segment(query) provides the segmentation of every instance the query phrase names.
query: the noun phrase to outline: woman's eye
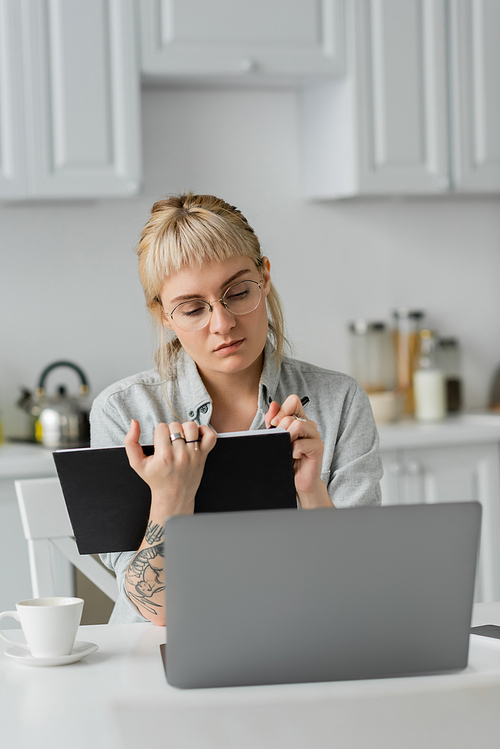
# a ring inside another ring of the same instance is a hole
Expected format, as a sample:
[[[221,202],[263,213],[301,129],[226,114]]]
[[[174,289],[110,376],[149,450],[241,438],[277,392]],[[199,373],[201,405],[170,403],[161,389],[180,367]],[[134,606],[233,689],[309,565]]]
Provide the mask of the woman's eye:
[[[249,291],[248,290],[245,290],[234,293],[231,293],[231,294],[227,296],[228,301],[238,301],[243,299],[248,295]]]
[[[206,311],[206,307],[203,305],[189,305],[185,307],[184,306],[179,310],[183,316],[188,317],[193,317],[200,316]]]
[[[184,314],[187,316],[192,317],[201,315],[205,311],[203,307],[198,308],[193,310],[187,311]]]

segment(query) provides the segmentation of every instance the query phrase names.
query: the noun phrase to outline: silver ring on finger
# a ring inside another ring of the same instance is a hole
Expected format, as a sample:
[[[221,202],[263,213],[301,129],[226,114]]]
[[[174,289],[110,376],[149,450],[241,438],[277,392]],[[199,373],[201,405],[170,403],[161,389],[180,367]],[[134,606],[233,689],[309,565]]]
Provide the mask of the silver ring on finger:
[[[172,443],[176,440],[181,439],[185,441],[185,436],[182,434],[177,432],[170,435],[170,438]]]

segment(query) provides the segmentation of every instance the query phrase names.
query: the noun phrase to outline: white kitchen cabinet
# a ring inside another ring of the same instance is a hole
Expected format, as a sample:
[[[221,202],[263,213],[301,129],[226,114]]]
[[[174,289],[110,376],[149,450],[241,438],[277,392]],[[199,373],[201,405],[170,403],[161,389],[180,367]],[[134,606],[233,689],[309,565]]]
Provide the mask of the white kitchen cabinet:
[[[140,187],[139,74],[135,51],[135,21],[133,0],[4,0],[0,23],[12,46],[0,52],[2,63],[1,96],[2,116],[2,198],[89,198],[135,194]],[[17,163],[18,179],[8,181],[4,153],[12,154]],[[17,122],[19,127],[15,149],[6,142]]]
[[[500,3],[495,0],[383,0],[352,0],[346,6],[346,75],[343,79],[309,85],[301,93],[300,109],[305,193],[310,198],[328,198],[383,194],[444,194],[456,191],[467,192],[500,191],[500,49],[497,41],[500,30]]]
[[[141,28],[141,70],[144,75],[165,79],[193,77],[238,80],[296,79],[310,76],[341,75],[344,70],[344,36],[343,18],[344,0],[233,0],[139,0]]]
[[[404,430],[400,436],[400,447],[394,448],[397,437],[397,426],[392,426],[392,438],[386,439],[391,430],[386,427],[381,429],[381,452],[384,469],[384,476],[381,483],[382,491],[382,501],[384,505],[468,501],[479,501],[483,509],[480,552],[476,588],[476,602],[500,601],[500,443],[493,433],[492,441],[484,442],[460,443],[467,438],[467,427],[463,429],[462,434],[456,433],[448,444],[441,437],[435,445],[435,433],[426,434],[420,445],[413,440],[405,440]],[[384,448],[384,441],[393,443],[389,449]],[[429,443],[425,446],[425,436]]]
[[[22,51],[20,43],[21,9],[18,0],[0,0],[0,198],[6,196],[14,198],[25,196],[27,190],[26,179],[25,147],[23,89],[23,70]]]
[[[455,191],[462,192],[500,191],[500,2],[496,0],[450,0],[450,72],[452,127],[452,178]]]
[[[358,2],[355,20],[359,166],[359,179],[361,192],[440,192],[448,186],[445,14],[444,0],[406,0],[403,4],[398,0]]]

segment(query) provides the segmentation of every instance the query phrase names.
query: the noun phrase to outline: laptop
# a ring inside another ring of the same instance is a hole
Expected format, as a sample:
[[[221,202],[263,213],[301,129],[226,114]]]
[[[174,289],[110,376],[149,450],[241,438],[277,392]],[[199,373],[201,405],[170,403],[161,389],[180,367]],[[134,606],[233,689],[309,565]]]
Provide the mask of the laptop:
[[[467,664],[475,576],[482,508],[476,501],[444,504],[307,510],[275,510],[171,517],[165,523],[166,613],[167,638],[165,663],[167,683],[180,689],[348,680],[438,673],[464,669]]]

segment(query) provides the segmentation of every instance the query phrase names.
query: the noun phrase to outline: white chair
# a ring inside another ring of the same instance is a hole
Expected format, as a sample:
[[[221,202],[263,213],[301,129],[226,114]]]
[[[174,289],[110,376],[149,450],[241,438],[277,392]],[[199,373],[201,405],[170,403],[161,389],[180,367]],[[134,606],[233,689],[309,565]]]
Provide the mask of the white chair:
[[[114,576],[93,557],[79,554],[58,478],[15,480],[15,485],[24,534],[28,544],[29,560],[33,597],[51,597],[58,594],[71,595],[70,591],[57,591],[56,579],[53,562],[54,550],[58,550],[73,566],[79,570],[113,601],[118,599],[118,588]]]

